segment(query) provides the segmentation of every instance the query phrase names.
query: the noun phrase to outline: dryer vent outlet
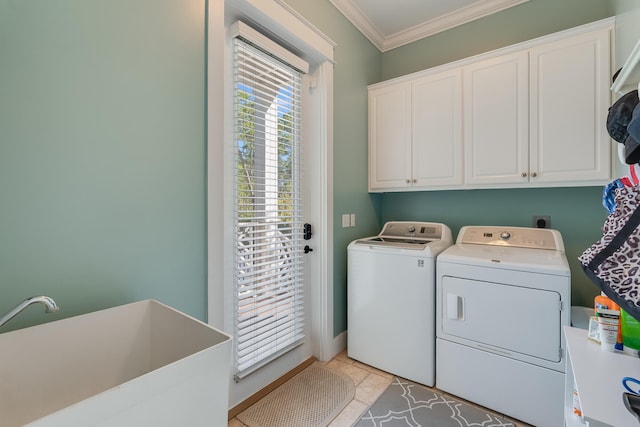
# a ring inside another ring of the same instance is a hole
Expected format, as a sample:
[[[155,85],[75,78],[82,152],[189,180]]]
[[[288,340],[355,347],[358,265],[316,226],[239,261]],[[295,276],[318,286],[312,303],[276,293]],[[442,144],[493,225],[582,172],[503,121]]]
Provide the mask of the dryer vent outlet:
[[[532,227],[537,228],[551,228],[551,221],[550,216],[546,215],[533,215]]]

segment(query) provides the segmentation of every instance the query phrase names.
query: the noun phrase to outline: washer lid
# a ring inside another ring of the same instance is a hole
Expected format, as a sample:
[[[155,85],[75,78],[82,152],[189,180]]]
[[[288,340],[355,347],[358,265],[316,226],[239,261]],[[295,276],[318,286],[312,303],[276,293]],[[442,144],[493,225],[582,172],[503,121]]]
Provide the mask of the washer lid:
[[[394,237],[375,236],[366,238],[359,239],[354,243],[358,244],[362,244],[378,246],[393,247],[416,250],[424,250],[427,245],[434,241],[429,239],[410,238]]]
[[[376,236],[359,239],[354,242],[358,245],[379,246],[416,250],[425,250],[430,243],[439,242],[445,243],[448,247],[452,242],[452,236],[451,231],[448,226],[440,223],[403,221],[391,221],[386,223],[380,233]]]

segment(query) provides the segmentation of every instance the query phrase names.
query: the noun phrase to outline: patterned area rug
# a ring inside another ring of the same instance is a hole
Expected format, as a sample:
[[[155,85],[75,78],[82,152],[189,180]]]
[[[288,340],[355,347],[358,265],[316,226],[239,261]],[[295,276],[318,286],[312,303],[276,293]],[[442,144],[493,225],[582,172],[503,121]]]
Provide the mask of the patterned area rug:
[[[420,385],[396,377],[391,384],[353,427],[466,427],[470,426],[495,427],[515,427],[513,423],[504,421],[477,408],[451,398]]]
[[[241,413],[237,417],[241,422],[250,427],[324,427],[353,399],[355,391],[354,383],[348,376],[328,369],[315,363]]]

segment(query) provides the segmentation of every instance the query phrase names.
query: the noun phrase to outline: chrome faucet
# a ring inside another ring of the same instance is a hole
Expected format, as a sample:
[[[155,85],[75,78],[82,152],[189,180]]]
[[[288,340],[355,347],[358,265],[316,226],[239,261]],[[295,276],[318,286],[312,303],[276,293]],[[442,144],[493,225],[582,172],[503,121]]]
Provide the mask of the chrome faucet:
[[[55,312],[59,310],[59,308],[53,299],[47,296],[35,296],[26,299],[0,318],[0,327],[4,326],[8,322],[29,306],[33,304],[38,303],[45,305],[45,313],[51,313]]]

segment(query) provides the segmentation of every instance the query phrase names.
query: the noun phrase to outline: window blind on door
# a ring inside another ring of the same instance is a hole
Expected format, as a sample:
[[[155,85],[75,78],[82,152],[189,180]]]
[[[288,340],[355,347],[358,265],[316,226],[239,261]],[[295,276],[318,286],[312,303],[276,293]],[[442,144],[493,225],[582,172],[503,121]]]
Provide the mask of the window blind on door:
[[[279,58],[239,35],[233,39],[234,111],[234,150],[235,250],[234,263],[235,273],[234,296],[235,322],[234,341],[235,379],[239,380],[302,343],[304,336],[304,301],[302,277],[302,232],[299,161],[300,157],[301,84],[302,73]]]

